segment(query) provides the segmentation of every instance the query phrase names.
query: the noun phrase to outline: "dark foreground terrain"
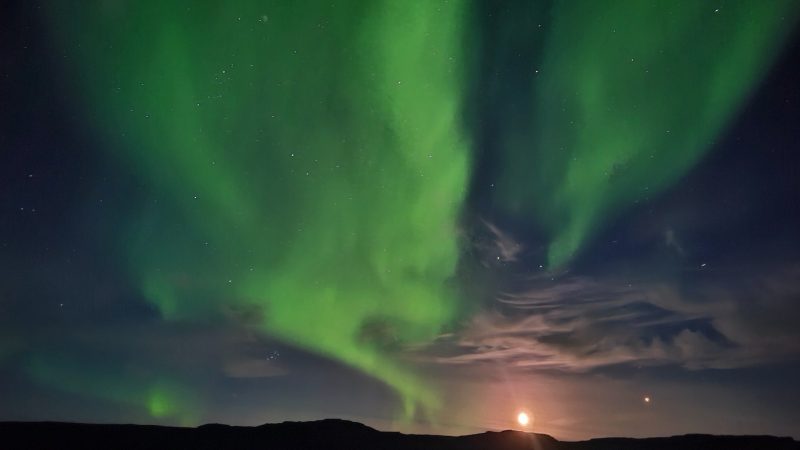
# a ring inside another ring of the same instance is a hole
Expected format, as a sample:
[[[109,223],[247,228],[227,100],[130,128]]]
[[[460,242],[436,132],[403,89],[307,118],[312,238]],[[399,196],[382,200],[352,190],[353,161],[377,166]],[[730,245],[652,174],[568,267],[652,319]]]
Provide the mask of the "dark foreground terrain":
[[[515,450],[519,449],[546,450],[655,450],[678,449],[707,450],[800,450],[800,443],[790,438],[766,436],[728,436],[694,435],[642,439],[608,438],[576,442],[561,442],[547,435],[513,431],[493,432],[456,437],[428,435],[410,435],[393,432],[382,432],[358,423],[332,419],[313,422],[289,422],[251,427],[241,427],[221,425],[206,425],[195,428],[187,428],[133,425],[101,425],[46,422],[0,422],[0,449],[229,449],[366,449],[383,450],[400,449],[417,450],[424,449]]]

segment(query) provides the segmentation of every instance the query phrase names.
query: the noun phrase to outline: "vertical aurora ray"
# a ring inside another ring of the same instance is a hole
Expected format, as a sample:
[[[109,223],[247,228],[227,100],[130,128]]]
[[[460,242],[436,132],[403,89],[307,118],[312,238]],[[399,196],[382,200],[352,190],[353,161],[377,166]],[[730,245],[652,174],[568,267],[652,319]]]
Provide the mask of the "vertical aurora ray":
[[[496,203],[512,213],[529,217],[549,236],[548,265],[553,268],[565,265],[589,238],[620,211],[657,194],[680,178],[713,146],[715,137],[736,114],[745,99],[769,67],[798,14],[798,2],[789,1],[761,2],[645,2],[635,0],[608,2],[582,1],[554,1],[538,21],[541,27],[528,30],[531,39],[542,39],[542,48],[529,72],[532,88],[532,118],[509,121],[500,133],[500,159]]]
[[[430,341],[453,321],[460,308],[446,281],[454,275],[458,254],[456,223],[468,182],[469,146],[461,125],[464,55],[461,35],[466,13],[463,2],[265,2],[248,1],[217,4],[150,1],[97,4],[81,11],[52,11],[51,16],[70,47],[95,125],[103,129],[109,152],[122,163],[131,163],[158,196],[137,214],[119,244],[146,296],[168,320],[189,320],[245,311],[267,334],[340,361],[386,382],[401,395],[407,417],[419,406],[435,410],[438,396],[391,356],[395,348]]]

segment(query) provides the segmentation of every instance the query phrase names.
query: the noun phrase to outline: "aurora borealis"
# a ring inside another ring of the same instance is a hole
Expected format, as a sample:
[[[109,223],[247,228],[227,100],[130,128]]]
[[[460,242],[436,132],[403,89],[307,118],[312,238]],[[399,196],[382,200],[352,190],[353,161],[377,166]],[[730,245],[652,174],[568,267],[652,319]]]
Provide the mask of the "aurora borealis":
[[[754,382],[761,370],[782,370],[771,386],[783,388],[800,368],[795,300],[799,262],[796,158],[797,126],[790,118],[799,116],[794,78],[799,5],[789,0],[697,2],[483,1],[238,1],[225,2],[143,1],[48,2],[11,7],[2,52],[10,63],[4,87],[15,108],[3,117],[3,193],[0,310],[0,380],[6,381],[2,419],[112,420],[193,425],[212,421],[250,423],[322,416],[346,416],[404,430],[454,431],[509,427],[519,407],[531,408],[536,429],[568,437],[617,433],[736,432],[736,421],[711,422],[710,431],[669,417],[680,413],[692,398],[725,403],[733,390],[746,394],[728,405],[753,432],[798,433],[787,424],[800,416],[797,391],[773,406],[771,428],[758,421],[767,414],[746,399],[767,388]],[[635,392],[604,425],[600,395]],[[672,398],[658,412],[659,395],[642,415],[638,398],[657,385]],[[721,383],[696,393],[712,379]]]
[[[561,267],[603,223],[641,197],[656,195],[690,169],[709,148],[710,144],[771,61],[786,31],[785,14],[793,8],[791,2],[762,5],[734,1],[722,12],[702,2],[656,3],[632,2],[555,2],[550,12],[552,19],[532,75],[530,116],[509,118],[498,147],[499,169],[497,202],[515,213],[530,214],[549,236],[548,266]]]
[[[128,238],[148,244],[132,246],[129,257],[143,294],[167,320],[189,320],[199,316],[221,314],[224,308],[253,310],[259,317],[255,326],[288,342],[338,359],[385,381],[406,399],[409,414],[416,404],[436,401],[416,379],[383,355],[392,346],[430,341],[455,317],[457,305],[445,281],[454,274],[457,259],[456,220],[465,193],[468,176],[468,139],[458,123],[464,74],[459,33],[463,25],[463,5],[372,6],[330,7],[321,3],[305,15],[308,5],[269,5],[270,16],[260,14],[256,2],[229,8],[210,8],[186,14],[186,5],[153,3],[137,12],[143,17],[131,27],[147,27],[151,43],[121,29],[100,12],[88,28],[81,17],[72,25],[84,31],[86,59],[101,59],[119,67],[140,67],[142,73],[98,73],[90,88],[118,92],[113,102],[98,101],[95,108],[110,121],[99,124],[105,130],[128,130],[129,138],[117,145],[123,156],[170,197],[135,214]],[[121,31],[105,49],[88,46],[102,35]],[[398,26],[415,38],[397,41]],[[435,75],[415,69],[418,63],[433,68]],[[220,46],[218,35],[236,36]],[[337,68],[336,61],[350,58],[353,63]],[[242,24],[237,14],[247,14],[251,23]],[[429,47],[426,39],[435,39],[441,45]]]

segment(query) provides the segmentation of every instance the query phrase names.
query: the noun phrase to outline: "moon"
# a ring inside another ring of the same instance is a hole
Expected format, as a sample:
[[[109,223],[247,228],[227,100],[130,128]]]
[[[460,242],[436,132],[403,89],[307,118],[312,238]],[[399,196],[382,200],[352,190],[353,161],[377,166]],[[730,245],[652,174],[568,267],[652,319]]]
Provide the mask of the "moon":
[[[528,425],[530,421],[530,419],[527,413],[525,412],[520,412],[517,417],[517,422],[523,427]]]

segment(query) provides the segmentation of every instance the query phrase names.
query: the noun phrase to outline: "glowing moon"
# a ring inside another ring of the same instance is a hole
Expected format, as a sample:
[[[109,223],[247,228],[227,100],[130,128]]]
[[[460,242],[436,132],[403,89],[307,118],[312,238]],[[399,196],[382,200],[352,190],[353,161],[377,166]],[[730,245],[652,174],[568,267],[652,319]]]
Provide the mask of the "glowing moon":
[[[517,417],[517,419],[518,423],[522,426],[526,426],[529,424],[530,420],[528,414],[524,412],[520,412]]]

